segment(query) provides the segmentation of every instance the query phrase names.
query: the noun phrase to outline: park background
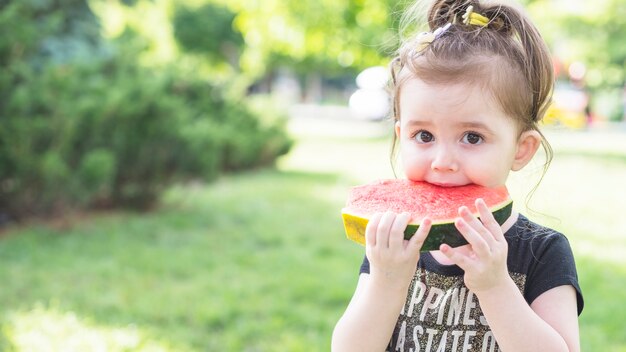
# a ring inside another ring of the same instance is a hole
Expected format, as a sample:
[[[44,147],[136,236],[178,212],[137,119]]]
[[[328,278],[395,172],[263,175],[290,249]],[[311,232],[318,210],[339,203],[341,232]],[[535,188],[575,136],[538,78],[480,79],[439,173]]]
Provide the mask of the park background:
[[[88,0],[12,0],[0,2],[0,216],[0,351],[328,351],[332,329],[353,293],[364,248],[345,239],[339,211],[351,186],[378,178],[395,178],[389,159],[391,124],[347,105],[358,88],[355,77],[366,68],[386,65],[397,44],[398,17],[408,2],[387,0]],[[508,184],[518,210],[535,220],[566,233],[574,249],[586,305],[579,321],[583,351],[626,351],[626,216],[626,128],[623,123],[626,70],[626,2],[619,0],[523,0],[550,45],[561,84],[583,91],[590,99],[584,125],[571,128],[558,124],[544,127],[556,156],[532,198],[527,196],[540,179],[544,160],[540,154],[526,170],[513,174]]]

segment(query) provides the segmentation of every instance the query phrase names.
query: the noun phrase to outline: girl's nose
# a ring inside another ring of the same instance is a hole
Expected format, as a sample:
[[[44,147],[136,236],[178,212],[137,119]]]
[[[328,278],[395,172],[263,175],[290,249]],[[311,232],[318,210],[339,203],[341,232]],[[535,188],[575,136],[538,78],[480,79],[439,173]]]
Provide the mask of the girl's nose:
[[[431,165],[432,170],[442,172],[453,172],[458,170],[458,164],[455,157],[453,153],[450,149],[443,146],[439,146],[435,152],[432,160]]]

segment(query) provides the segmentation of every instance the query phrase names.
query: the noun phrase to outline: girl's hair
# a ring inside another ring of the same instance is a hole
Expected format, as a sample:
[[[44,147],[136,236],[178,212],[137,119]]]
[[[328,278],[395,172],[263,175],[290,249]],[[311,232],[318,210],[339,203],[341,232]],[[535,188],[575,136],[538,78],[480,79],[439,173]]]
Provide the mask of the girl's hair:
[[[554,82],[553,65],[548,49],[537,29],[522,11],[509,5],[477,0],[434,0],[427,11],[427,19],[423,20],[423,2],[417,1],[402,17],[400,35],[402,43],[390,65],[391,74],[390,91],[393,103],[393,120],[398,121],[400,116],[399,105],[400,91],[404,82],[411,78],[417,78],[425,82],[435,84],[462,83],[477,85],[489,92],[505,113],[513,118],[519,127],[519,133],[535,129],[541,136],[541,142],[546,154],[545,173],[553,155],[552,149],[538,127],[551,100]],[[424,42],[424,34],[413,33],[407,37],[402,36],[409,30],[425,22],[428,26],[428,31],[433,32],[438,28],[444,28],[449,23],[449,27],[434,39]],[[484,16],[489,22],[484,26],[468,23],[462,19],[471,5],[474,13]],[[395,159],[397,139],[394,133],[392,151],[392,166]]]

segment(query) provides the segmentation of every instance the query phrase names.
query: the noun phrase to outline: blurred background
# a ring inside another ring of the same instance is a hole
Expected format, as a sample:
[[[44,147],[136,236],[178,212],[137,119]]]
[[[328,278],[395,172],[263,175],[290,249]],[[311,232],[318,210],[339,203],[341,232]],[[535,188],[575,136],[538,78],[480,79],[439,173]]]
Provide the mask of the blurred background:
[[[397,26],[407,1],[377,0],[0,0],[0,351],[328,351],[332,329],[352,296],[364,250],[345,238],[339,213],[350,186],[402,174],[390,166],[391,123],[386,120],[390,104],[384,88],[389,60],[398,44]],[[626,186],[626,3],[621,0],[522,0],[551,47],[557,79],[554,101],[543,127],[556,155],[544,177],[542,152],[526,170],[513,174],[508,184],[519,212],[567,234],[575,253],[586,306],[580,320],[583,351],[626,351],[624,320],[626,313]]]

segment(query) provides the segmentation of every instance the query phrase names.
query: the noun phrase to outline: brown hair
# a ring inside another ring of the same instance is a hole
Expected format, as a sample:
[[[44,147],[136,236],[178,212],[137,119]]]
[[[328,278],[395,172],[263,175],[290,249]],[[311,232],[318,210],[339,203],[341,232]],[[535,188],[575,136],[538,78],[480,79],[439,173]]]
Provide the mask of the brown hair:
[[[538,127],[551,100],[554,82],[553,65],[548,49],[537,29],[522,11],[512,6],[477,0],[434,0],[428,10],[426,22],[431,32],[450,23],[450,27],[441,35],[425,46],[421,35],[415,34],[402,39],[402,44],[390,65],[392,79],[390,90],[393,102],[393,120],[399,121],[399,99],[401,86],[410,78],[418,78],[424,82],[436,84],[451,83],[463,83],[476,84],[490,92],[506,114],[514,118],[519,127],[519,133],[533,129],[539,132],[546,155],[545,173],[553,155],[552,149]],[[401,35],[408,28],[414,28],[420,21],[420,8],[423,4],[418,1],[403,15]],[[471,5],[473,11],[487,18],[489,23],[485,27],[464,23],[463,16]],[[394,134],[392,150],[392,166],[396,151],[397,139]]]

